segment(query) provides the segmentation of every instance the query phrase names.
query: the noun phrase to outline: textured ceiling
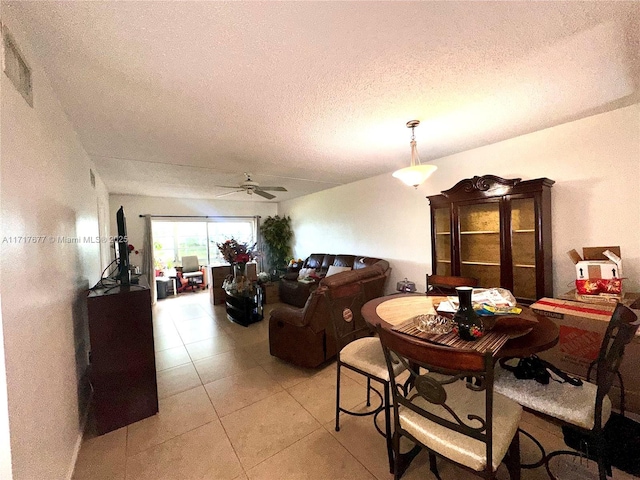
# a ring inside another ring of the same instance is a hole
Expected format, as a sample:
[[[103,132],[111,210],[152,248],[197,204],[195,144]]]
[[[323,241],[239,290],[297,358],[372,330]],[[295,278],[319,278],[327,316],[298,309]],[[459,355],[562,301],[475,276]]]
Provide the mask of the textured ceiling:
[[[480,146],[639,101],[640,3],[634,2],[315,2],[2,2],[2,8],[14,10],[80,138],[111,193],[210,198],[229,191],[214,185],[234,185],[245,179],[241,172],[251,172],[262,185],[281,185],[290,190],[271,201],[283,200],[392,171],[409,164],[409,133],[404,124],[414,118],[422,121],[415,134],[422,162]],[[240,193],[222,197],[226,200],[262,200]]]

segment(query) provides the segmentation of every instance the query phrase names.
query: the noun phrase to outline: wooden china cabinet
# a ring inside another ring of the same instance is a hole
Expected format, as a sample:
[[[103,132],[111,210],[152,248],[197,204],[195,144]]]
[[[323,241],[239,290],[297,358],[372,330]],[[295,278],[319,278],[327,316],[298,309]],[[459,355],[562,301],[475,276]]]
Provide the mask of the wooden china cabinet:
[[[511,291],[519,302],[528,304],[544,296],[553,297],[551,222],[551,187],[555,182],[547,178],[523,181],[519,179],[505,179],[491,175],[464,179],[439,195],[429,196],[431,217],[433,274],[476,277],[481,287],[502,287]]]

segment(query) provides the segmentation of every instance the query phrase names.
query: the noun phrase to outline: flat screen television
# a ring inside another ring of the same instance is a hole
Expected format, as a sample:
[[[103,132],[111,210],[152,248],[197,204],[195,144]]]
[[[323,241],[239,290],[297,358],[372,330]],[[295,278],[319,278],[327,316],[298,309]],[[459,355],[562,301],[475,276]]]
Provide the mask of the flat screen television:
[[[117,273],[116,278],[121,285],[130,285],[129,253],[126,224],[126,219],[123,207],[121,206],[116,215],[118,232],[116,240],[116,245]]]

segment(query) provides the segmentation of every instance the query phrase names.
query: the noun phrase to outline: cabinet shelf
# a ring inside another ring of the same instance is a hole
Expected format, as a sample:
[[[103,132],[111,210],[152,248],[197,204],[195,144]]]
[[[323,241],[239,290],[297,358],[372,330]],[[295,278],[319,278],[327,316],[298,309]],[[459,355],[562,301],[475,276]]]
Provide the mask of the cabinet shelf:
[[[535,233],[535,229],[518,229],[516,230],[512,230],[513,233]]]
[[[531,268],[535,269],[535,265],[531,264],[514,264],[514,267],[517,268]]]
[[[467,261],[461,261],[462,266],[463,265],[473,265],[492,266],[500,266],[500,263],[491,262],[487,262]]]
[[[461,231],[460,234],[463,235],[467,235],[486,234],[498,234],[501,232],[499,231]]]
[[[450,232],[446,231],[448,232],[436,232],[436,235],[450,235]]]

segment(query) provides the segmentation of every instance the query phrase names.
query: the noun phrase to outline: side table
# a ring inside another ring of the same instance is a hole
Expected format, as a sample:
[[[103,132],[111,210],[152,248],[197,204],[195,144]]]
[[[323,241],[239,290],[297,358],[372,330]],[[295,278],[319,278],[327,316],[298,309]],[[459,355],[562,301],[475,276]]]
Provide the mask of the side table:
[[[163,299],[167,297],[170,291],[175,297],[177,294],[176,280],[175,277],[156,277],[157,297],[159,299]]]
[[[241,291],[230,289],[225,289],[226,295],[226,310],[228,319],[233,322],[246,327],[263,319],[263,292],[261,286],[255,284],[249,289]]]

